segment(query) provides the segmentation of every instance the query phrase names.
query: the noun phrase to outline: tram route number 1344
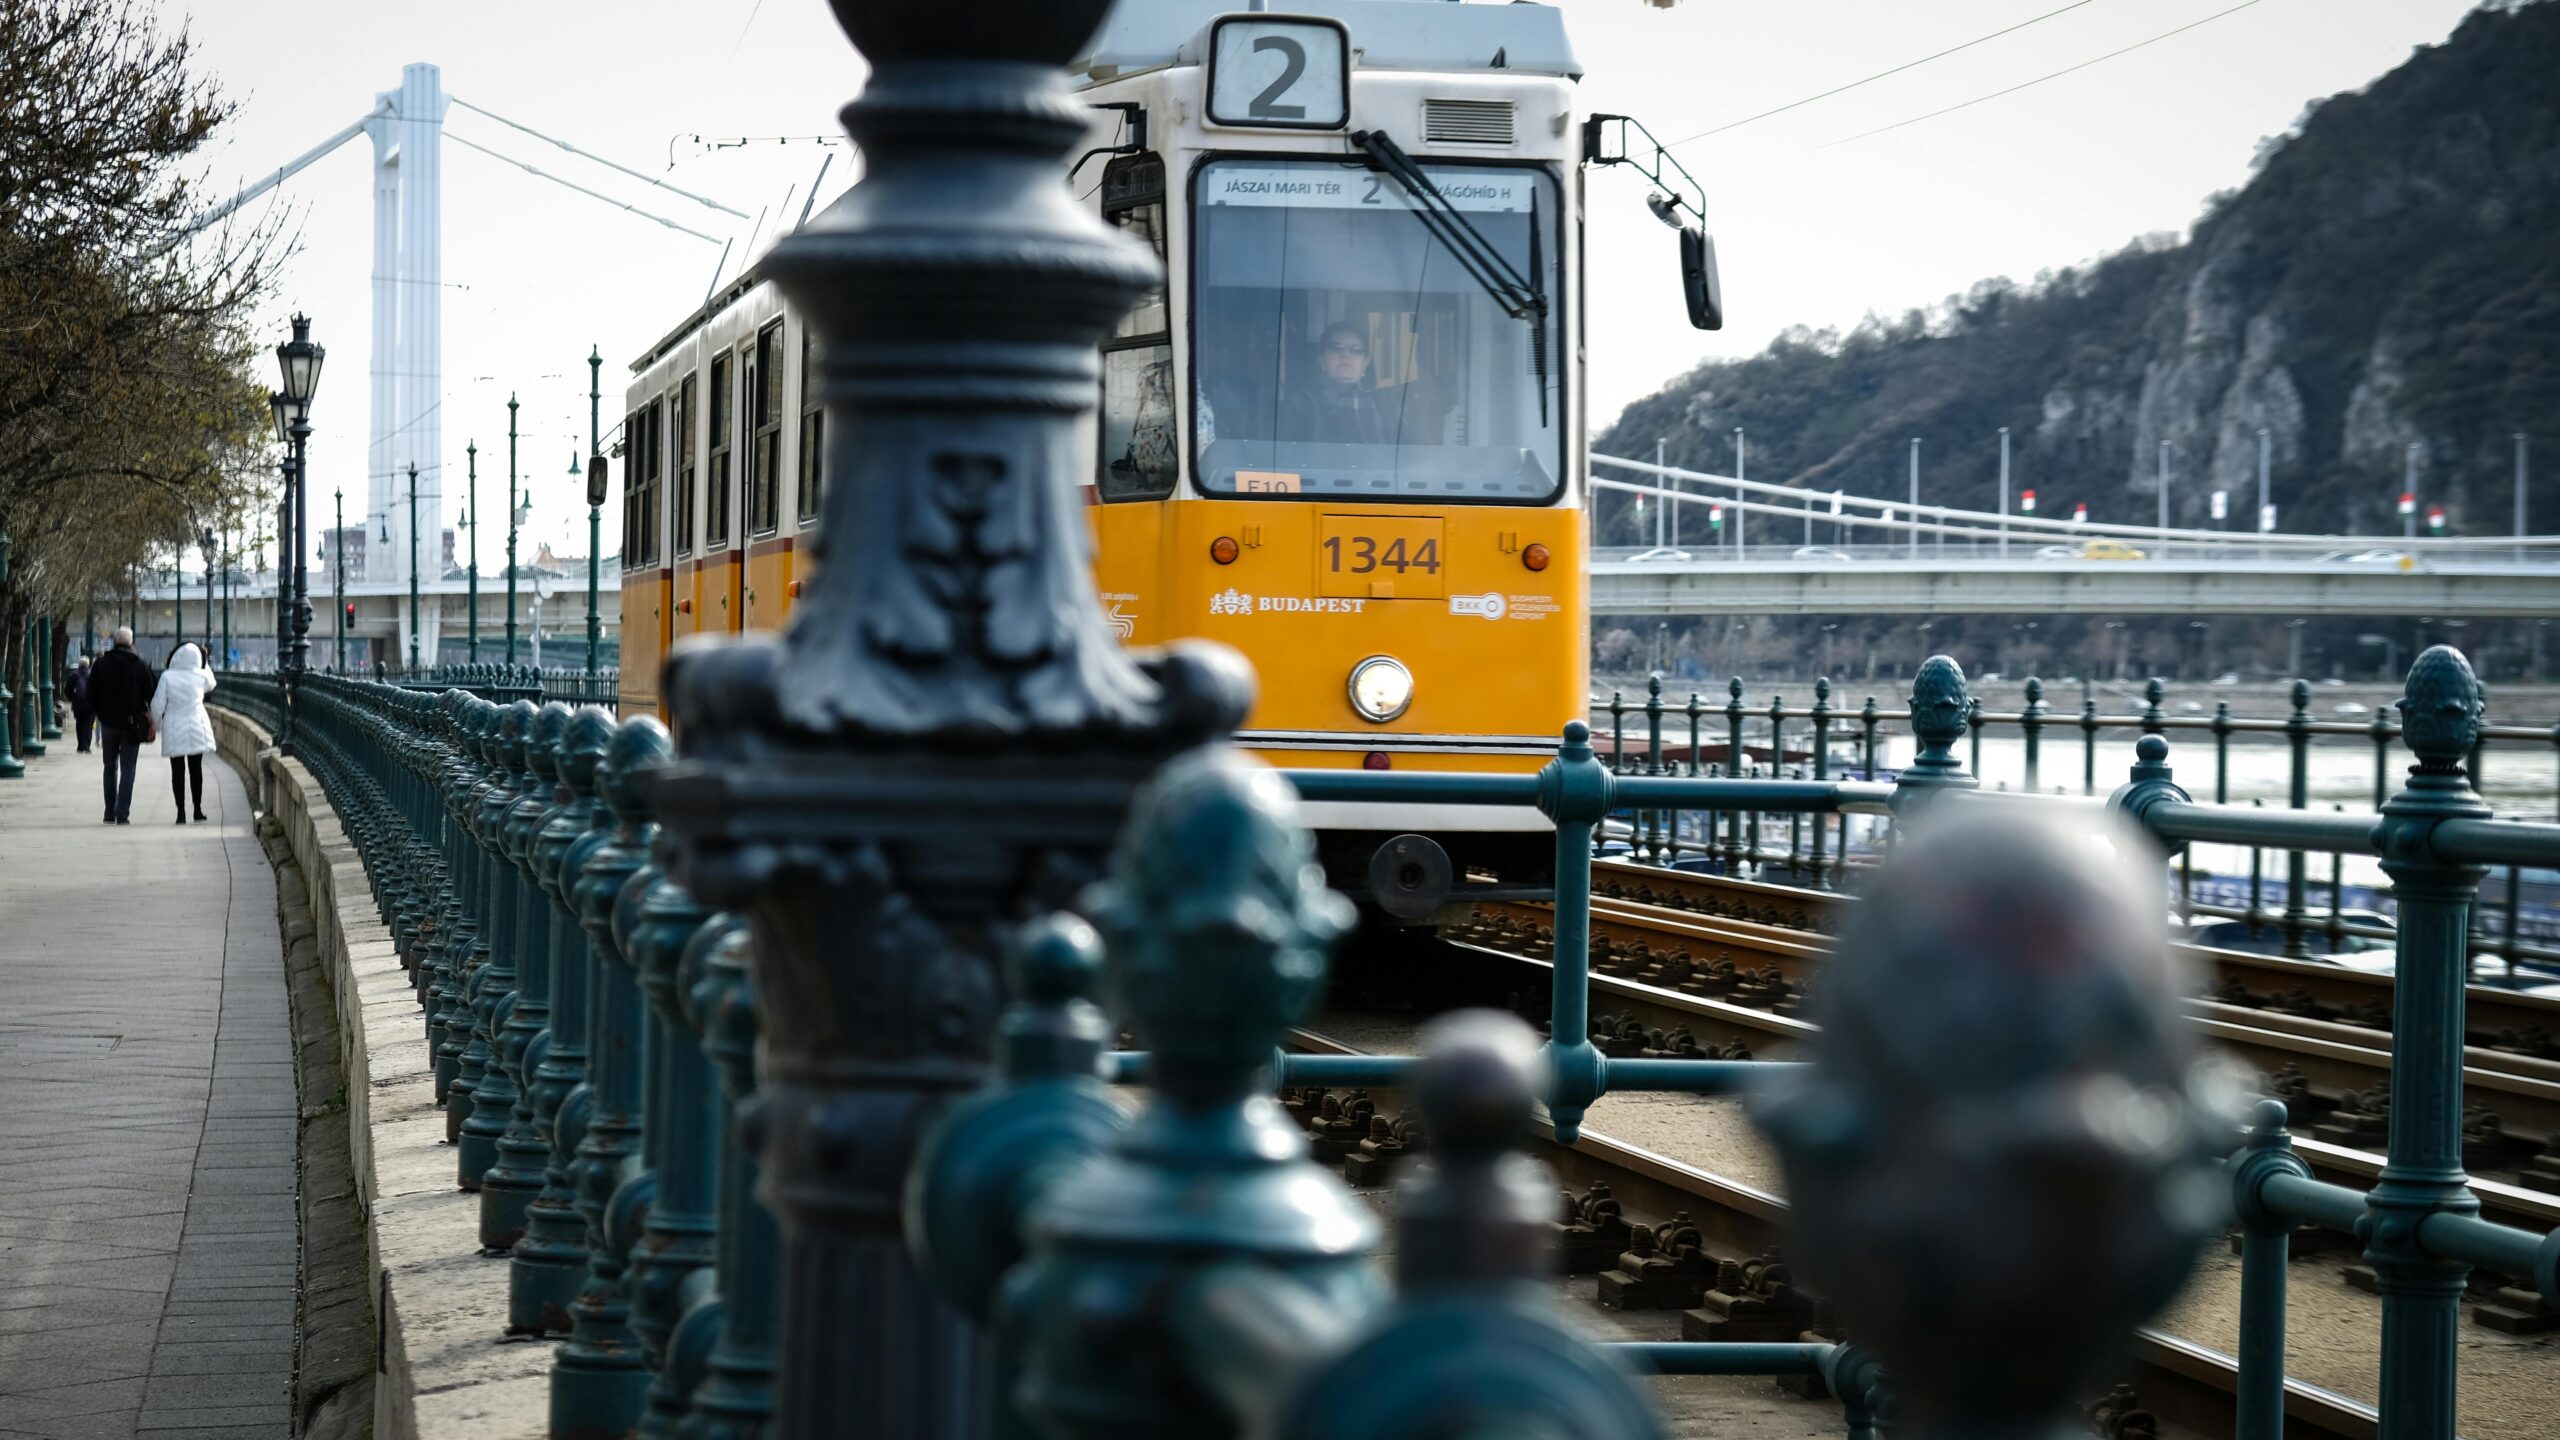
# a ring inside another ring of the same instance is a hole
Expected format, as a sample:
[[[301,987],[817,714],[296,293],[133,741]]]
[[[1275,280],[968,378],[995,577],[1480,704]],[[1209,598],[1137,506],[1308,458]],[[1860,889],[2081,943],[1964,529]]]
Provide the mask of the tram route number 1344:
[[[1418,598],[1437,596],[1442,590],[1443,526],[1439,519],[1395,517],[1326,516],[1319,537],[1319,593],[1355,595],[1390,593]],[[1379,587],[1392,583],[1392,593]]]
[[[1392,571],[1399,574],[1415,571],[1436,575],[1440,568],[1437,540],[1427,538],[1408,552],[1408,541],[1403,538],[1389,538],[1382,548],[1377,538],[1365,535],[1327,537],[1324,544],[1328,559],[1328,569],[1334,573],[1366,574],[1381,571]]]

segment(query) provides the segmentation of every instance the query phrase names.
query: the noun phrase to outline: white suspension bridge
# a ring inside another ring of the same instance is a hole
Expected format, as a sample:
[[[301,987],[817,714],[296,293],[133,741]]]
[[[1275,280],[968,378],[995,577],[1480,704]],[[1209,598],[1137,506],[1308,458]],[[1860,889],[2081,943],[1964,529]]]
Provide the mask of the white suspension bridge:
[[[2095,523],[2022,514],[2006,515],[1837,494],[1594,454],[1592,495],[1624,494],[1687,516],[1654,547],[1596,547],[1592,553],[1592,607],[1595,614],[2068,613],[2192,613],[2204,615],[2434,614],[2542,619],[2560,613],[2560,536],[2417,538],[2246,532]],[[1714,536],[1713,543],[1670,543],[1672,533]],[[1734,517],[1721,535],[1709,526],[1714,509]]]

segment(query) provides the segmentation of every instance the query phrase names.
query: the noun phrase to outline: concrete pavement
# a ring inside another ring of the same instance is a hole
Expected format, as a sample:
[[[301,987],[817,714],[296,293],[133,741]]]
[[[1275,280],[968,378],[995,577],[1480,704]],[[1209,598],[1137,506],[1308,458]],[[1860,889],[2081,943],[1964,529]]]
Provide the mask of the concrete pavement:
[[[0,784],[0,1437],[282,1437],[288,1430],[296,1318],[298,1109],[273,873],[253,834],[249,799],[232,769],[208,755],[204,824],[172,825],[166,763],[145,746],[129,826],[103,826],[97,756],[76,754],[66,736],[19,781]]]

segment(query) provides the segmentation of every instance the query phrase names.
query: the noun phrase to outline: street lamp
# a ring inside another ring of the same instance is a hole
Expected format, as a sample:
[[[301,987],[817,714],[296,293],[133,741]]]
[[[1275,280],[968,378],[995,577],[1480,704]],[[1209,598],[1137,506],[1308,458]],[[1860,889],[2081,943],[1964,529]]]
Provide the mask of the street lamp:
[[[289,506],[293,610],[286,664],[286,706],[280,748],[290,754],[300,678],[306,662],[310,618],[307,584],[307,445],[310,432],[309,411],[323,366],[325,348],[310,340],[310,321],[299,312],[292,317],[292,339],[275,347],[283,380],[282,399],[290,408],[290,429],[294,462]]]
[[[410,542],[409,570],[410,580],[409,670],[414,673],[419,669],[420,601],[418,561],[417,468],[413,462],[408,468],[408,491]]]
[[[517,419],[519,403],[512,393],[508,403],[509,417],[508,440],[508,531],[506,555],[507,583],[506,664],[511,667],[516,663],[516,649],[518,599],[517,586],[517,539],[520,520],[517,499]]]
[[[14,755],[12,712],[9,707],[10,693],[7,687],[5,670],[0,670],[0,779],[21,779],[25,772],[23,763]],[[5,586],[8,577],[11,542],[6,533],[0,533],[0,586]]]
[[[346,667],[344,644],[348,602],[345,596],[345,530],[343,522],[343,490],[341,486],[333,490],[335,505],[335,524],[332,557],[334,565],[333,600],[336,627],[332,671],[343,671]]]
[[[212,528],[201,526],[198,538],[200,551],[206,560],[206,588],[204,597],[205,613],[204,633],[208,669],[214,668],[211,652],[213,643],[214,621],[213,585],[217,560],[216,553],[216,538]]]
[[[223,542],[222,593],[222,653],[226,667],[230,662],[232,650],[231,639],[231,615],[236,573],[238,524],[236,515],[231,524],[226,526]]]
[[[1912,525],[1908,541],[1908,555],[1915,562],[1919,556],[1921,515],[1920,508],[1920,459],[1921,437],[1912,437],[1909,447],[1909,491]]]
[[[478,596],[477,543],[480,527],[480,513],[477,508],[476,493],[476,440],[467,444],[468,474],[467,511],[463,524],[468,533],[469,550],[467,560],[468,588],[467,613],[467,649],[468,663],[476,665],[478,661]]]
[[[586,672],[591,676],[599,669],[600,651],[599,571],[600,563],[600,517],[608,483],[607,465],[600,446],[600,348],[591,346],[590,433],[590,447],[586,467],[586,489],[590,512],[590,536],[587,597],[587,629]],[[771,483],[779,485],[779,478],[769,477]]]

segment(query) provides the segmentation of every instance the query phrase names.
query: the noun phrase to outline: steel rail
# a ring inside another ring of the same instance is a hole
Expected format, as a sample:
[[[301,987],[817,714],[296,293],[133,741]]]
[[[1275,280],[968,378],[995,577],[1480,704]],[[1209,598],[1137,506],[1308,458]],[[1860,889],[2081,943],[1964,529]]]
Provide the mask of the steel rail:
[[[1558,1145],[1544,1119],[1534,1122],[1532,1153],[1548,1165],[1561,1185],[1578,1190],[1606,1182],[1631,1219],[1642,1214],[1664,1219],[1686,1211],[1704,1239],[1726,1259],[1752,1258],[1784,1244],[1787,1203],[1782,1197],[1584,1127],[1575,1145]],[[2136,1331],[2129,1349],[2134,1384],[2147,1409],[2208,1435],[2231,1434],[2237,1384],[2236,1360],[2220,1352],[2148,1327]],[[2287,1434],[2307,1440],[2375,1440],[2377,1412],[2347,1397],[2288,1377],[2285,1398]],[[1302,1026],[1290,1032],[1293,1051],[1351,1059],[1367,1052]]]
[[[2388,1085],[2392,1056],[2369,1043],[2377,1033],[2363,1028],[2264,1016],[2257,1011],[2200,1000],[2193,1002],[2199,1034],[2270,1076],[2291,1069],[2308,1083],[2334,1095],[2375,1090]],[[1619,1008],[1609,1013],[1665,1033],[1684,1029],[1703,1047],[1721,1049],[1739,1043],[1759,1059],[1768,1046],[1809,1037],[1817,1028],[1810,1023],[1748,1005],[1660,986],[1595,969],[1589,977],[1595,1016],[1603,1000]],[[2519,1146],[2560,1140],[2560,1064],[2473,1046],[2465,1051],[2464,1092],[2497,1115]],[[1461,949],[1552,973],[1553,961],[1462,941],[1450,941]],[[1633,1082],[1643,1059],[1611,1057],[1609,1074]],[[2515,1214],[2514,1223],[2560,1223],[2560,1196],[2547,1214]],[[1304,1083],[1390,1083],[1381,1070],[1356,1081],[1306,1077]],[[1595,902],[1592,933],[1599,935],[1612,923]],[[2481,1192],[2484,1206],[2506,1211],[2489,1192]],[[1701,1061],[1666,1058],[1654,1064],[1695,1065]],[[2307,1126],[2316,1118],[2305,1114],[2296,1120]],[[2521,1195],[2534,1192],[2500,1185]],[[2378,1172],[2381,1156],[2369,1156]]]
[[[1836,931],[1840,913],[1856,896],[1616,860],[1598,860],[1593,866],[1595,906],[1604,898],[1615,906],[1662,909],[1691,922],[1702,914],[1710,927],[1731,921],[1722,908],[1725,904],[1749,905],[1793,918],[1784,929],[1811,936]],[[2218,981],[2258,981],[2275,989],[2249,991],[2260,998],[2249,1008],[2267,1009],[2266,1001],[2287,999],[2290,992],[2340,1013],[2374,1005],[2387,1018],[2395,986],[2391,975],[2352,969],[2317,959],[2293,958],[2180,943],[2176,948],[2212,968]],[[2493,985],[2467,986],[2466,1014],[2475,1039],[2540,1030],[2560,1038],[2560,998],[2526,994]],[[2390,938],[2394,933],[2351,922],[2340,933]],[[2198,904],[2197,913],[2250,918],[2242,909]],[[2280,921],[2279,913],[2261,910],[2258,918],[2271,927]],[[1633,924],[1635,916],[1613,913],[1613,920]],[[2387,1025],[2356,1028],[2387,1031]]]

